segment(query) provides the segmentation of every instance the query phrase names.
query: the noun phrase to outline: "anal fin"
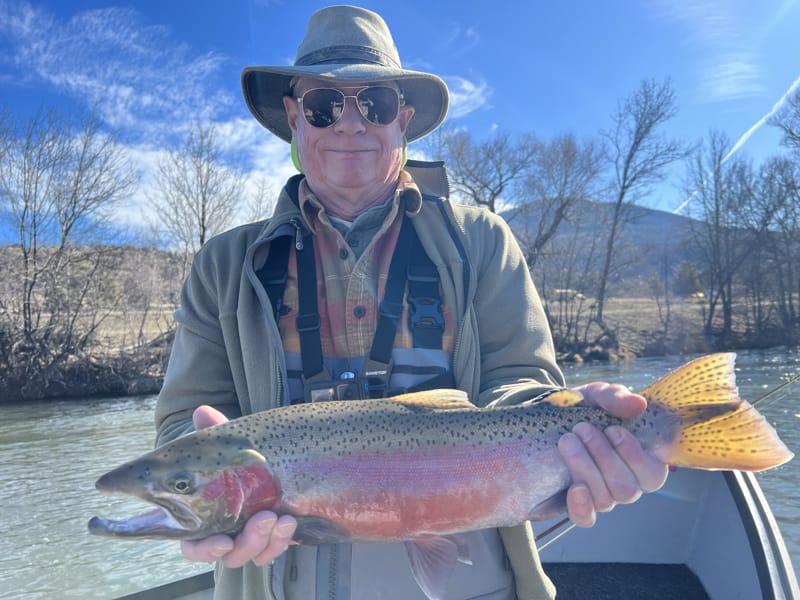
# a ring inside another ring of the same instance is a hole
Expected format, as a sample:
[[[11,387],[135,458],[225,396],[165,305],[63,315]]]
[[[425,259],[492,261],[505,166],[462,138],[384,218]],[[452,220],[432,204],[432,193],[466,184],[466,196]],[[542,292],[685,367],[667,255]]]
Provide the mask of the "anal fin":
[[[445,595],[448,581],[457,561],[471,565],[467,544],[460,537],[453,535],[446,536],[428,536],[406,541],[405,544],[413,576],[422,590],[430,600],[442,600]]]

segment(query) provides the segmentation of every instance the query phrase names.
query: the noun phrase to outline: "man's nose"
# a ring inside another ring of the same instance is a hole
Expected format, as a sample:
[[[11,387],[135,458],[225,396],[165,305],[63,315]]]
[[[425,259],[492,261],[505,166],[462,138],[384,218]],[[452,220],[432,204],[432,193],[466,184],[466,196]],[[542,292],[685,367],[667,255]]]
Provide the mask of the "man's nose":
[[[353,97],[346,97],[344,106],[341,115],[334,125],[335,130],[347,133],[356,133],[365,130],[366,126],[366,122],[357,105],[357,99]]]

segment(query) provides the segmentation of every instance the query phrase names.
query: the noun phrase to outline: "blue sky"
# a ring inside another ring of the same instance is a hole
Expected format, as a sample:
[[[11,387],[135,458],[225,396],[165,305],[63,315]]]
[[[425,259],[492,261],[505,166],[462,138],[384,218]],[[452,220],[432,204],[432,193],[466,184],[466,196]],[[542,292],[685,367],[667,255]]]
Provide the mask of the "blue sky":
[[[546,140],[565,131],[588,137],[609,126],[616,103],[632,93],[644,78],[672,79],[679,106],[679,114],[669,125],[669,134],[695,142],[714,128],[725,132],[733,143],[756,126],[738,150],[757,163],[781,150],[776,129],[758,124],[790,89],[800,86],[800,0],[606,0],[473,2],[469,1],[398,0],[360,3],[381,13],[392,29],[404,66],[441,75],[451,88],[452,102],[448,121],[480,138],[496,129],[534,133]],[[41,107],[56,106],[67,112],[96,106],[105,123],[121,132],[147,187],[152,167],[195,117],[214,120],[228,149],[236,152],[245,168],[279,185],[292,171],[286,147],[258,125],[246,109],[239,86],[240,69],[249,64],[290,64],[311,12],[332,2],[273,0],[185,0],[136,1],[0,0],[0,103],[22,117]],[[646,201],[652,206],[671,211],[683,203],[680,172],[676,170],[672,180]],[[137,219],[144,192],[140,191],[120,220]]]

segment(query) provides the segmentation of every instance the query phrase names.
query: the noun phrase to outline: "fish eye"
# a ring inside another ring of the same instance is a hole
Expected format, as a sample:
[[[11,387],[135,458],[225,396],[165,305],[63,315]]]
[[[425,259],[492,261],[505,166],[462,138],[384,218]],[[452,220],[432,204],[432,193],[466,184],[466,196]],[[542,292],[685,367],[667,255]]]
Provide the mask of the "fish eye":
[[[169,482],[169,486],[173,492],[180,494],[185,494],[192,493],[194,490],[191,476],[184,474],[178,474]]]

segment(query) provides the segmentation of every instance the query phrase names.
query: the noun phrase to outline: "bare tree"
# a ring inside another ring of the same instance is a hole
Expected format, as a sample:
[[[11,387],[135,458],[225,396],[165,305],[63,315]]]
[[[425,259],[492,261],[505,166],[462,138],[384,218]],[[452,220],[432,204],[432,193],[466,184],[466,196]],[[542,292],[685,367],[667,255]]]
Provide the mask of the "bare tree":
[[[727,159],[731,146],[728,136],[716,131],[711,131],[705,144],[698,149],[689,163],[688,190],[694,194],[693,203],[689,205],[690,212],[695,218],[695,243],[703,251],[706,276],[706,297],[704,329],[708,342],[714,346],[719,338],[723,345],[727,344],[733,332],[733,312],[735,293],[734,287],[737,273],[743,262],[759,242],[758,233],[766,227],[765,222],[747,224],[748,209],[752,202],[754,183],[754,176],[749,163],[745,159],[737,157]],[[718,309],[721,313],[722,324],[718,332],[714,330]]]
[[[763,337],[782,337],[786,343],[795,343],[800,325],[800,165],[785,156],[773,156],[762,164],[758,174],[755,191],[748,221],[748,226],[760,232],[760,241],[747,258],[744,282],[748,290],[754,334]],[[772,319],[773,311],[777,315]]]
[[[782,130],[784,134],[783,142],[786,146],[791,148],[800,153],[800,88],[793,95],[789,97],[786,103],[776,116],[770,120],[770,124],[776,126]]]
[[[602,168],[602,147],[594,140],[588,139],[580,143],[573,134],[565,134],[539,146],[539,151],[533,156],[520,185],[520,194],[528,200],[520,206],[516,215],[515,231],[525,252],[529,267],[533,268],[544,247],[555,235],[562,222],[570,220],[577,201],[589,200],[597,184],[597,180]]]
[[[125,165],[123,150],[115,143],[113,135],[101,132],[94,114],[87,116],[79,123],[65,119],[55,111],[40,111],[26,123],[17,122],[8,112],[4,112],[0,126],[0,208],[9,215],[16,235],[6,280],[0,296],[1,327],[15,339],[14,345],[4,347],[4,355],[0,359],[12,376],[20,377],[23,385],[46,385],[47,374],[69,357],[83,352],[113,301],[102,289],[105,255],[96,244],[99,234],[107,228],[107,217],[114,204],[128,194],[135,177]]]
[[[485,142],[475,142],[467,132],[462,130],[443,131],[437,139],[444,150],[448,165],[450,182],[455,196],[477,206],[482,206],[495,213],[501,208],[500,202],[516,203],[519,199],[513,187],[525,173],[539,148],[539,143],[532,135],[523,135],[517,140],[513,140],[510,134],[505,132],[496,132]]]
[[[602,326],[605,301],[617,240],[625,225],[627,214],[626,208],[646,195],[654,184],[663,181],[666,175],[666,167],[675,161],[686,156],[687,152],[678,141],[667,139],[662,130],[664,125],[677,114],[677,106],[675,96],[670,81],[659,83],[646,79],[635,92],[619,105],[613,117],[613,126],[605,135],[609,143],[610,155],[613,171],[611,190],[613,197],[613,211],[606,242],[605,255],[598,284],[596,320]]]
[[[547,260],[538,260],[532,269],[532,273],[542,294],[542,299],[557,350],[564,353],[581,355],[598,340],[589,338],[596,334],[591,330],[593,303],[584,292],[595,285],[596,271],[595,264],[597,249],[596,223],[589,222],[580,227],[563,228],[547,242],[543,251]]]
[[[274,210],[277,197],[277,194],[274,187],[267,179],[262,177],[257,181],[255,194],[251,196],[246,205],[246,213],[245,217],[247,222],[253,222],[260,221],[269,217]]]
[[[150,201],[157,218],[157,227],[166,232],[184,253],[187,259],[212,237],[230,227],[242,194],[245,177],[241,170],[224,163],[222,150],[217,142],[214,125],[197,122],[192,127],[184,144],[169,153],[158,167],[157,191]]]

